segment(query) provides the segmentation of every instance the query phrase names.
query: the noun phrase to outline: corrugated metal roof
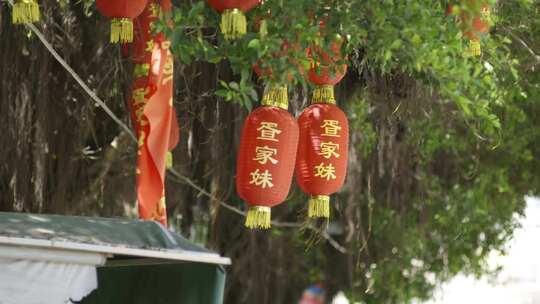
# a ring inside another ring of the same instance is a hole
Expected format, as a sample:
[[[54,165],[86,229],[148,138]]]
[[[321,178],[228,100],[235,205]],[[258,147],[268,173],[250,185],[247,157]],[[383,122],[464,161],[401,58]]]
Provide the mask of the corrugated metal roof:
[[[46,247],[61,249],[108,253],[108,254],[129,255],[136,256],[221,264],[230,264],[230,260],[222,257],[204,248],[194,244],[181,236],[166,229],[160,224],[156,222],[114,218],[83,217],[16,213],[0,213],[0,243],[12,245]]]

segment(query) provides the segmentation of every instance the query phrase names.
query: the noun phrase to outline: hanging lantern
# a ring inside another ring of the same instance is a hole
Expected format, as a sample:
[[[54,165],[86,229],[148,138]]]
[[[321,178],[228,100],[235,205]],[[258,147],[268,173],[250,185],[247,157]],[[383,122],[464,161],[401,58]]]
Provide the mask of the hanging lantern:
[[[313,95],[313,103],[330,102],[335,102],[334,93],[334,86],[342,80],[346,74],[348,67],[346,64],[339,65],[338,62],[342,60],[341,49],[344,40],[339,36],[330,44],[330,54],[319,47],[313,47],[308,50],[308,54],[312,59],[311,67],[307,74],[310,82],[316,85]]]
[[[308,217],[316,217],[329,218],[330,212],[330,195],[337,192],[343,186],[347,170],[349,133],[349,129],[346,115],[335,104],[335,100],[326,100],[326,102],[313,104],[302,112],[299,118],[300,135],[295,172],[297,182],[302,191],[310,196],[308,211]]]
[[[26,24],[35,22],[39,21],[40,17],[40,12],[39,5],[37,0],[15,0],[13,5],[12,22],[14,24]]]
[[[102,14],[112,19],[111,22],[111,28],[110,39],[111,43],[129,43],[133,41],[133,19],[140,15],[146,7],[147,0],[96,0],[96,7]]]
[[[347,170],[349,134],[347,116],[335,105],[334,86],[344,78],[348,68],[346,64],[340,64],[343,58],[341,51],[344,40],[339,35],[330,44],[329,52],[324,51],[320,46],[313,47],[308,50],[308,56],[313,60],[308,75],[309,81],[317,86],[313,92],[312,105],[302,112],[299,118],[300,135],[295,174],[299,187],[310,196],[308,211],[308,216],[318,218],[330,218],[330,195],[338,191],[343,185]],[[320,27],[324,27],[323,21]]]
[[[249,208],[245,224],[249,229],[260,228],[268,229],[271,225],[271,208],[283,202],[289,193],[295,162],[295,158],[298,142],[298,126],[295,120],[287,110],[287,104],[276,104],[275,100],[271,97],[262,100],[263,106],[253,111],[245,121],[242,132],[237,163],[237,174],[236,185],[239,196],[248,203]]]
[[[480,41],[481,37],[486,35],[489,31],[489,24],[490,12],[489,7],[485,2],[481,7],[481,11],[480,15],[476,14],[472,19],[472,24],[470,25],[470,29],[463,34],[469,39],[470,43],[469,48],[466,53],[467,56],[480,56],[482,52],[481,51],[481,45]],[[469,20],[464,17],[463,18],[465,20]]]
[[[490,8],[487,2],[476,0],[467,0],[467,4],[469,9],[468,11],[462,10],[456,19],[460,24],[464,35],[469,41],[468,49],[465,51],[465,55],[469,57],[476,56],[480,56],[482,52],[481,49],[481,37],[486,35],[490,29]],[[448,6],[447,14],[452,15],[456,15],[454,11],[454,6]]]
[[[294,56],[290,56],[290,51],[297,52],[301,52],[301,46],[297,43],[292,44],[287,41],[284,41],[281,50],[277,52],[272,53],[272,57],[277,58],[287,57],[290,64],[296,68],[289,68],[285,71],[281,71],[282,74],[274,72],[270,66],[264,64],[263,60],[259,60],[259,61],[253,65],[253,69],[260,79],[264,80],[266,82],[276,82],[280,80],[275,78],[279,76],[285,74],[287,75],[287,81],[291,82],[294,78],[294,73],[295,71],[302,76],[306,75],[305,74],[305,69]]]
[[[252,9],[260,3],[260,0],[208,0],[209,5],[221,14],[221,22],[220,27],[225,39],[230,40],[238,39],[247,33],[247,22],[245,13]]]

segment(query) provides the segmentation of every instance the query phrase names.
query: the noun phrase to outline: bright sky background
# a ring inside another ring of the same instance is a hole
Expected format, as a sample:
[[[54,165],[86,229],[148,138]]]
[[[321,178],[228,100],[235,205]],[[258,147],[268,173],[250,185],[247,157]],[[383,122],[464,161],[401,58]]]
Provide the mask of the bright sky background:
[[[485,303],[494,304],[540,304],[540,199],[534,198],[529,198],[525,218],[521,220],[522,228],[515,232],[515,237],[508,245],[508,256],[494,256],[490,258],[489,265],[495,267],[500,264],[504,268],[495,279],[485,278],[478,280],[472,277],[460,276],[440,288],[436,293],[436,300],[428,302],[428,304],[481,304]]]

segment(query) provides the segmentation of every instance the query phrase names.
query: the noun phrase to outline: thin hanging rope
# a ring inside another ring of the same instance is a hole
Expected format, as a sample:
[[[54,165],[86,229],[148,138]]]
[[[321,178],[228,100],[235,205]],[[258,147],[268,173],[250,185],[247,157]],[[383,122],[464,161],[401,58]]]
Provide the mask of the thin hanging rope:
[[[29,29],[36,34],[36,35],[47,49],[62,66],[77,82],[90,97],[129,135],[133,142],[138,143],[138,141],[133,131],[117,117],[111,109],[92,91],[75,71],[71,67],[58,53],[39,29],[32,24],[25,24]],[[172,176],[182,180],[191,187],[208,197],[220,203],[222,206],[231,211],[245,217],[246,213],[237,208],[226,203],[215,197],[197,184],[188,177],[171,168],[168,170]],[[13,0],[6,0],[12,7],[13,5]],[[285,225],[290,227],[293,225]],[[280,225],[278,222],[276,225]]]
[[[232,206],[213,195],[201,187],[196,184],[190,179],[177,172],[177,171],[171,168],[169,170],[172,176],[182,180],[186,183],[193,188],[197,190],[202,194],[213,200],[214,200],[220,204],[225,208],[246,218],[247,213],[233,206]],[[272,225],[276,227],[287,228],[300,228],[302,225],[298,223],[293,223],[272,221]]]
[[[291,222],[287,222],[271,221],[272,227],[285,228],[303,228],[308,229],[314,231],[318,233],[333,247],[338,251],[343,254],[347,254],[347,249],[343,246],[336,240],[325,230],[318,229],[310,224],[303,224]],[[199,191],[200,193],[217,202],[223,207],[241,216],[246,217],[247,213],[235,207],[230,205],[208,192],[204,189],[196,184],[190,179],[171,168],[169,171],[171,176],[175,178],[182,179],[180,180],[174,180],[178,182],[183,181],[193,188]]]
[[[47,40],[41,31],[37,27],[30,23],[24,25],[28,28],[35,34],[47,49],[53,56],[67,71],[75,80],[81,87],[91,98],[100,107],[126,132],[137,143],[137,138],[130,128],[119,118],[115,115],[113,111],[107,106],[105,102],[98,97],[95,92],[92,91],[80,77],[70,66],[58,53],[54,48]],[[13,0],[7,0],[12,7],[14,5]]]

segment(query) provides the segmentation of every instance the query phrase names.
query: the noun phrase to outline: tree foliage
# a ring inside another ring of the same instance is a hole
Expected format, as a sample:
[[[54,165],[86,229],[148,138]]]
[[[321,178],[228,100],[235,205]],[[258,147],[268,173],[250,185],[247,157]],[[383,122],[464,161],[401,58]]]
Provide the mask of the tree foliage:
[[[482,42],[486,53],[480,58],[464,57],[467,42],[455,17],[446,15],[446,7],[451,4],[464,11],[480,10],[473,2],[453,3],[446,1],[356,1],[298,0],[294,1],[267,1],[250,15],[251,19],[265,19],[265,32],[257,32],[256,26],[241,40],[230,42],[215,34],[218,16],[202,2],[190,3],[174,11],[175,26],[171,33],[175,52],[182,61],[227,62],[235,76],[231,82],[219,81],[224,88],[216,93],[228,101],[234,101],[250,108],[255,99],[252,66],[262,62],[274,71],[272,78],[263,80],[296,86],[304,93],[307,84],[296,63],[309,63],[305,50],[314,45],[328,49],[336,34],[346,38],[346,51],[352,74],[343,86],[342,106],[348,109],[354,128],[351,135],[353,147],[348,189],[343,192],[335,213],[342,224],[349,229],[345,239],[352,256],[350,285],[353,298],[370,303],[405,303],[414,298],[426,298],[436,283],[446,280],[461,271],[482,274],[486,256],[492,249],[502,249],[515,227],[515,213],[523,210],[523,196],[531,191],[538,191],[539,180],[533,176],[538,167],[536,142],[539,138],[537,115],[538,75],[535,68],[538,63],[537,27],[532,20],[538,20],[538,4],[526,1],[489,2],[494,9],[491,21],[494,29]],[[276,56],[285,41],[300,47],[288,49],[288,56]],[[292,197],[290,204],[302,204],[302,200]],[[322,29],[319,20],[325,20]]]

